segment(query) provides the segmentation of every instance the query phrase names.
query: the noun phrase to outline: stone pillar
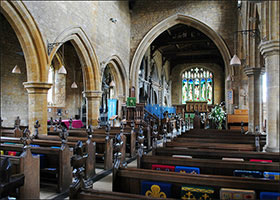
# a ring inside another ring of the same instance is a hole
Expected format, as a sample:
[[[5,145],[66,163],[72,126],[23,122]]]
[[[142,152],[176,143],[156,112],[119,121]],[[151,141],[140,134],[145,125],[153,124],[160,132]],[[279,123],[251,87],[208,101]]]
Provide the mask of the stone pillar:
[[[91,125],[96,126],[98,125],[99,111],[100,107],[100,103],[102,96],[102,91],[85,91],[84,93],[84,97],[86,98],[87,116],[87,122],[86,126]]]
[[[248,94],[249,106],[248,104],[249,110],[249,116],[248,133],[254,133],[255,131],[255,127],[258,126],[260,131],[261,123],[260,125],[261,112],[260,107],[261,109],[261,103],[262,99],[261,92],[261,76],[264,72],[264,68],[246,67],[244,69],[245,74],[249,77],[248,84]]]
[[[267,76],[267,102],[266,100],[267,108],[267,143],[265,147],[265,151],[270,152],[280,152],[280,145],[279,147],[280,140],[280,124],[279,119],[280,115],[279,110],[279,57],[279,40],[272,40],[265,42],[260,43],[260,50],[265,60],[265,65]]]
[[[47,94],[52,84],[48,83],[38,82],[25,82],[23,84],[26,89],[28,93],[28,97],[29,109],[28,111],[29,115],[29,129],[31,132],[32,135],[35,131],[34,126],[36,120],[39,120],[40,126],[39,130],[39,134],[47,134]]]

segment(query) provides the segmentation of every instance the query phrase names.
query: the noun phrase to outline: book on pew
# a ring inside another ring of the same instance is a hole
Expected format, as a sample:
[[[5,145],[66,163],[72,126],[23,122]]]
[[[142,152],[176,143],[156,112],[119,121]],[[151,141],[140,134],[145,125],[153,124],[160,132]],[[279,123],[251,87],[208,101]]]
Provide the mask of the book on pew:
[[[192,156],[184,155],[172,155],[172,157],[177,158],[192,158]]]
[[[233,174],[235,175],[233,176],[245,177],[258,178],[262,178],[263,176],[262,177],[262,172],[258,171],[254,171],[242,170],[234,170]]]
[[[280,198],[280,193],[272,192],[260,192],[260,200],[279,200]]]
[[[180,166],[176,166],[175,168],[175,172],[185,173],[196,174],[200,174],[200,169],[196,167],[190,167]]]
[[[273,180],[280,180],[280,172],[265,172],[263,173],[264,177],[265,178]]]
[[[175,169],[175,166],[163,165],[152,165],[152,170],[167,171],[173,171],[174,173]]]
[[[244,161],[244,159],[242,158],[228,158],[224,157],[223,159],[222,157],[222,160],[229,161]]]
[[[253,190],[243,190],[239,189],[225,188],[221,188],[220,193],[220,199],[223,200],[234,200],[238,199],[238,200],[242,199],[246,200],[244,199],[255,199],[255,191]]]

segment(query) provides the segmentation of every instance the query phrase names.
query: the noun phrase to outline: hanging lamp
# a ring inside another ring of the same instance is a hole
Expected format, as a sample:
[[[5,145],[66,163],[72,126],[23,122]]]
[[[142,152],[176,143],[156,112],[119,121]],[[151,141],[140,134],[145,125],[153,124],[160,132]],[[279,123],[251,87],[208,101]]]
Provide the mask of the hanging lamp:
[[[17,66],[19,65],[15,65],[15,66],[12,71],[12,73],[17,74],[21,74],[21,71],[19,67]]]
[[[79,87],[78,86],[75,81],[75,76],[76,72],[75,74],[75,68],[73,69],[74,75],[74,81],[71,86],[71,88],[75,89]]]
[[[63,64],[59,69],[58,72],[60,74],[67,74],[66,68],[65,68]],[[62,47],[62,53],[63,63],[64,61],[64,44]]]
[[[233,66],[237,66],[237,67],[241,65],[241,62],[237,55],[236,54],[237,54],[236,50],[237,52],[236,43],[237,43],[236,38],[236,34],[238,33],[234,33],[234,51],[235,53],[231,60],[230,61],[230,65]]]

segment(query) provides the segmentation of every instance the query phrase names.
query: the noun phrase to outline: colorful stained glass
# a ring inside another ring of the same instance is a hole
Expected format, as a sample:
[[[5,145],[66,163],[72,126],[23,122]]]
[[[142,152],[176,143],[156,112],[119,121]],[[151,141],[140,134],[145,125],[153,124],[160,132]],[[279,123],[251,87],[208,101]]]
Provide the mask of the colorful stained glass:
[[[182,103],[184,104],[188,101],[196,101],[198,102],[207,101],[208,105],[213,103],[213,73],[203,68],[199,68],[195,67],[188,70],[183,73],[182,74]]]

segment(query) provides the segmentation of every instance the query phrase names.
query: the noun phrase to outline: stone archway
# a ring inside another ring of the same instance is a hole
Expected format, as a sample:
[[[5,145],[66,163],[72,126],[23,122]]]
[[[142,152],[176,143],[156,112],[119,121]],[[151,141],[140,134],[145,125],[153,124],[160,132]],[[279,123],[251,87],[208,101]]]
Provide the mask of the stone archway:
[[[118,113],[120,114],[121,112],[121,108],[122,104],[126,101],[126,97],[128,97],[129,90],[128,79],[126,71],[124,66],[121,60],[118,56],[114,55],[107,59],[107,60],[103,65],[102,63],[101,78],[107,65],[108,66],[109,66],[113,76],[116,82],[117,97],[119,102],[118,105]]]
[[[48,59],[48,64],[49,66],[54,56],[58,50],[65,42],[70,41],[74,47],[77,53],[81,63],[84,80],[84,89],[85,87],[84,95],[87,100],[87,125],[91,124],[93,125],[97,125],[99,114],[100,113],[95,111],[100,109],[99,108],[102,91],[101,93],[101,80],[100,76],[99,63],[97,57],[89,39],[83,29],[80,27],[73,26],[75,27],[70,27],[65,30],[56,38],[54,42],[61,43],[52,50]]]
[[[46,95],[47,97],[47,92],[51,85],[47,83],[48,76],[47,57],[46,48],[42,36],[38,27],[32,16],[22,1],[1,1],[1,12],[10,24],[15,32],[23,51],[26,64],[27,74],[27,82],[24,83],[24,87],[27,89],[28,95],[28,122],[31,133],[34,133],[34,124],[36,120],[40,120],[41,126],[39,129],[40,132],[46,133],[47,129],[47,102]]]
[[[215,44],[219,50],[222,56],[224,61],[226,74],[232,74],[232,70],[229,65],[229,62],[231,58],[230,52],[226,44],[219,34],[215,32],[212,28],[200,21],[192,17],[186,15],[180,14],[175,15],[171,16],[164,20],[159,23],[155,26],[148,32],[140,43],[136,50],[132,60],[131,66],[130,77],[130,86],[133,87],[138,88],[138,73],[142,59],[146,51],[153,41],[162,33],[169,28],[177,24],[185,24],[193,27],[197,29],[207,35]],[[137,101],[139,101],[138,92],[136,95]]]

